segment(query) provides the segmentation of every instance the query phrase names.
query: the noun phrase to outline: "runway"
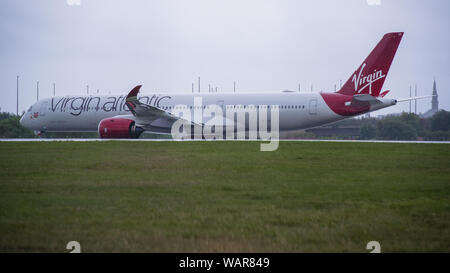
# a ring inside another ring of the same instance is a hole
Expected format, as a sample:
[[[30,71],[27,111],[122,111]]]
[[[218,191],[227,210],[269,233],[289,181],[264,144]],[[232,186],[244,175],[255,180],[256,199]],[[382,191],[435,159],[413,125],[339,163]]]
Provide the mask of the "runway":
[[[263,140],[204,140],[200,139],[196,140],[184,140],[162,139],[98,139],[92,138],[88,139],[74,138],[57,138],[53,139],[41,138],[14,138],[12,139],[0,139],[0,142],[91,142],[114,141],[120,141],[143,142],[177,142],[181,141],[185,142],[194,141],[248,141],[267,142]],[[383,140],[326,140],[304,139],[296,139],[292,140],[288,139],[281,139],[280,142],[331,142],[354,143],[388,143],[419,144],[450,144],[450,141],[417,141]]]

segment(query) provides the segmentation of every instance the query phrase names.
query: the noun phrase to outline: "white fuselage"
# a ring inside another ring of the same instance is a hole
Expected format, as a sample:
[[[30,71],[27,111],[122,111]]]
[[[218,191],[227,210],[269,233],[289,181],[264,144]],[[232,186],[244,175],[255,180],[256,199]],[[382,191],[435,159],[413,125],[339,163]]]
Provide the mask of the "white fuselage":
[[[213,93],[203,94],[199,93],[181,94],[161,94],[139,95],[139,101],[151,105],[169,112],[175,112],[175,105],[185,105],[189,107],[194,106],[194,97],[201,97],[203,105],[218,105],[225,110],[229,107],[234,107],[239,111],[245,111],[245,107],[249,105],[279,105],[279,127],[280,131],[309,128],[337,121],[349,117],[336,114],[327,104],[319,93],[298,93],[292,92],[286,93],[275,93]],[[110,117],[121,115],[132,115],[125,103],[125,95],[109,95],[105,96],[86,95],[82,96],[55,97],[43,99],[32,105],[22,118],[21,123],[26,127],[36,131],[46,131],[50,132],[63,131],[96,131],[101,120]],[[243,107],[235,107],[238,105]]]

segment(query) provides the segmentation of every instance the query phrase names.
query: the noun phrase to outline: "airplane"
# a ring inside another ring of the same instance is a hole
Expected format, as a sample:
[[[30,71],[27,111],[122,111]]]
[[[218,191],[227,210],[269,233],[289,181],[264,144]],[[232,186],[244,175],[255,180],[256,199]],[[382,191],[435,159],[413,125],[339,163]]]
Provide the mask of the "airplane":
[[[209,105],[215,106],[223,119],[222,125],[229,124],[236,130],[238,123],[243,123],[233,116],[229,117],[224,113],[231,112],[238,113],[265,107],[270,113],[276,106],[279,113],[279,130],[284,131],[304,129],[323,125],[395,105],[399,102],[429,97],[427,96],[398,99],[384,98],[390,90],[381,91],[393,59],[404,32],[393,32],[385,34],[369,55],[337,92],[329,93],[300,93],[289,91],[262,93],[203,93],[153,94],[138,96],[141,85],[135,87],[126,95],[109,95],[105,96],[87,95],[55,97],[40,100],[32,105],[23,116],[20,121],[22,125],[39,133],[48,132],[98,132],[100,138],[139,138],[143,132],[148,132],[160,134],[170,134],[174,123],[181,120],[194,126],[204,126],[211,117],[203,116],[198,120],[193,120],[188,114],[208,109]],[[245,125],[241,128],[249,129],[248,121],[244,121]],[[201,104],[195,103],[195,98],[200,99]]]

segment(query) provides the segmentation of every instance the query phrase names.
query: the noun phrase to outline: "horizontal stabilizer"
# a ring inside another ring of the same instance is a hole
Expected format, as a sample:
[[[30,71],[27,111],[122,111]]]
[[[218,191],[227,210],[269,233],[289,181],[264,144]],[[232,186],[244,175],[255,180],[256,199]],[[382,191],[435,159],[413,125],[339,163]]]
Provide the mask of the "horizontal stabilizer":
[[[377,104],[382,102],[375,97],[374,97],[368,94],[361,94],[359,95],[355,95],[352,97],[351,106],[356,107],[360,107],[368,105],[372,105]]]

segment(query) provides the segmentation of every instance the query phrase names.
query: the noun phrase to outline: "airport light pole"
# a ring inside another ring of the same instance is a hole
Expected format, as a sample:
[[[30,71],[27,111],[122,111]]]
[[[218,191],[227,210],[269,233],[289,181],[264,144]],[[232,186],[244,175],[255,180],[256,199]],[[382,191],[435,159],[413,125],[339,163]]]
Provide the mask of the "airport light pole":
[[[55,96],[56,92],[55,82],[54,84],[53,82],[53,96]]]
[[[37,81],[37,91],[36,89],[37,93],[37,101],[39,101],[39,81]]]
[[[415,101],[415,113],[417,116],[417,99],[413,100]],[[417,97],[417,84],[415,84],[415,97]]]
[[[411,113],[411,100],[409,100],[409,113]],[[412,95],[412,87],[410,84],[410,99]]]
[[[19,96],[19,76],[17,76],[16,81],[16,114],[18,117],[18,112]]]

